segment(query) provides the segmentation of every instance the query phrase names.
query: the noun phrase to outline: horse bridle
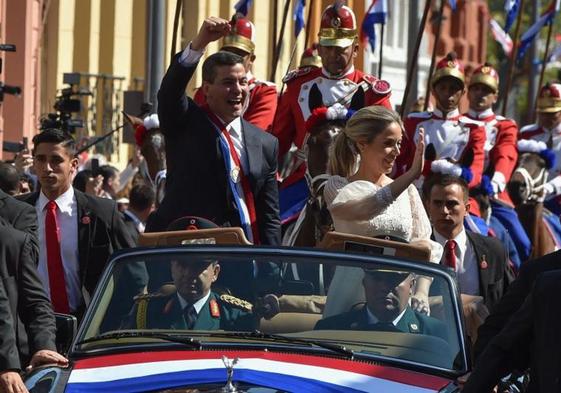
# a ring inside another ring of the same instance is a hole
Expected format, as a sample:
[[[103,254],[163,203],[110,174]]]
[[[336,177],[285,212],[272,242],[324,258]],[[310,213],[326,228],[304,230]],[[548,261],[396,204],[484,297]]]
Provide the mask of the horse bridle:
[[[527,169],[522,167],[519,167],[514,170],[513,174],[518,173],[524,180],[526,188],[526,195],[525,200],[527,201],[533,199],[538,199],[541,197],[535,193],[536,189],[544,185],[547,179],[548,172],[546,168],[542,168],[539,173],[535,178],[531,176]]]

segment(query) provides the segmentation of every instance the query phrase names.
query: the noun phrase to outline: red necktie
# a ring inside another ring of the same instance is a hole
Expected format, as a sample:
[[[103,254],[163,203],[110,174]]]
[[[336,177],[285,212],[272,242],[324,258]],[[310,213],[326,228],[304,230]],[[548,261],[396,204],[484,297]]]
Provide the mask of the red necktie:
[[[49,201],[46,206],[45,232],[47,255],[47,262],[51,300],[55,312],[64,313],[68,314],[70,312],[65,282],[64,271],[60,248],[60,233],[56,215],[57,205],[55,201]]]
[[[455,240],[448,240],[445,245],[445,265],[455,270],[456,266],[457,259],[456,257],[455,250],[457,246],[457,244]]]

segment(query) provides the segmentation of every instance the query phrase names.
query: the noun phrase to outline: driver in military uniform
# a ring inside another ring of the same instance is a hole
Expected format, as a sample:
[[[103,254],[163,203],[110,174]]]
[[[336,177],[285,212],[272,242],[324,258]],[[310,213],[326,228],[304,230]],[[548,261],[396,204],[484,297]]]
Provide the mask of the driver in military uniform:
[[[252,331],[257,327],[258,318],[252,313],[252,305],[248,302],[227,294],[220,295],[211,290],[211,286],[217,279],[220,272],[220,266],[218,261],[212,260],[195,261],[191,260],[172,260],[170,264],[173,283],[165,285],[156,293],[138,296],[134,306],[125,323],[127,328],[148,329],[166,329]]]
[[[410,272],[378,269],[365,269],[363,283],[366,301],[366,305],[361,308],[323,319],[318,321],[315,327],[316,330],[363,330],[384,331],[431,335],[447,340],[446,327],[443,322],[415,311],[408,305],[416,279],[415,275]]]

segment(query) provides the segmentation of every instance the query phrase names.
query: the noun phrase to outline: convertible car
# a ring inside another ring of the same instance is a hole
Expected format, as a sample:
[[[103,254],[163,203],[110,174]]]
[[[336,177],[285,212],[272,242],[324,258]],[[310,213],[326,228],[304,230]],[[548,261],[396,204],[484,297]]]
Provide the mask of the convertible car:
[[[411,245],[333,233],[327,234],[322,247],[314,249],[256,247],[247,244],[240,229],[230,228],[148,234],[142,239],[146,246],[114,254],[98,286],[77,332],[67,329],[68,348],[60,348],[70,359],[69,367],[42,367],[27,375],[25,382],[31,392],[397,392],[454,392],[459,389],[454,383],[457,377],[467,372],[469,363],[460,298],[456,284],[449,272],[437,265],[416,261],[425,259],[428,251]],[[412,304],[420,280],[430,281],[429,312],[418,312]]]

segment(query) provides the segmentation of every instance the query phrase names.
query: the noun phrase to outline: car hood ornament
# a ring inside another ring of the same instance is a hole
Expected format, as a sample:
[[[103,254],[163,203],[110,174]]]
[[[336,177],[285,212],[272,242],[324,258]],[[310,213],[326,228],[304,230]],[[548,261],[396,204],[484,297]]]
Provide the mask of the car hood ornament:
[[[239,359],[240,358],[230,359],[226,356],[222,356],[222,360],[227,370],[227,380],[226,385],[222,388],[222,392],[226,392],[230,393],[239,392],[237,388],[233,385],[232,381],[233,379],[233,370],[234,366],[238,363]]]

